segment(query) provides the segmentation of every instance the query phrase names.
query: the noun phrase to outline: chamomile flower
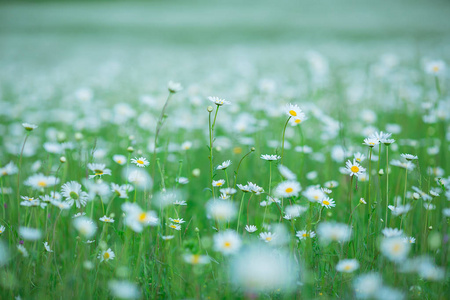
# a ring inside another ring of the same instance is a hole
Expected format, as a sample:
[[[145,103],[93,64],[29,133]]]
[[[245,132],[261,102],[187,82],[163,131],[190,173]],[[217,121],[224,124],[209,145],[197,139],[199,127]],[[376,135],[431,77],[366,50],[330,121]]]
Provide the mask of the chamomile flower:
[[[385,228],[382,230],[382,234],[386,237],[388,238],[390,237],[394,237],[401,236],[403,234],[403,230],[402,230],[395,228]]]
[[[245,193],[250,192],[251,192],[250,187],[247,185],[237,184],[237,186],[241,191]]]
[[[392,160],[390,163],[391,165],[399,167],[407,170],[410,171],[414,170],[415,166],[411,161],[401,162],[403,161],[396,160]]]
[[[19,244],[18,246],[17,244],[17,248],[20,254],[24,257],[28,257],[28,255],[29,255],[27,250],[24,246]]]
[[[185,254],[183,257],[184,261],[187,263],[194,265],[201,265],[209,263],[210,261],[209,257],[204,255],[194,254]]]
[[[71,181],[66,183],[61,187],[61,193],[67,203],[71,206],[75,203],[77,208],[80,208],[81,206],[85,206],[88,199],[88,194],[85,192],[81,190],[81,184],[75,181]]]
[[[408,161],[417,160],[418,158],[417,156],[410,154],[408,154],[402,153],[401,156],[402,157]]]
[[[367,157],[363,154],[359,152],[358,152],[354,154],[354,159],[359,163],[363,162],[366,158]]]
[[[362,167],[359,163],[358,164],[354,158],[353,162],[352,163],[349,159],[346,163],[346,172],[351,176],[355,176],[357,177],[365,172],[366,169]]]
[[[100,262],[112,260],[115,258],[115,253],[110,249],[112,248],[108,248],[107,250],[100,252],[97,258],[100,259]]]
[[[364,138],[364,142],[363,144],[372,148],[377,145],[379,144],[379,140],[372,138],[366,138],[365,140]]]
[[[352,232],[351,228],[346,224],[341,223],[321,222],[317,227],[317,232],[318,236],[322,243],[326,244],[333,241],[338,242],[345,242],[350,240]]]
[[[264,189],[256,184],[252,183],[253,182],[248,182],[248,186],[249,186],[251,192],[257,195],[259,195],[264,192]]]
[[[410,243],[406,243],[402,236],[396,236],[392,237],[384,238],[381,243],[381,253],[385,256],[390,260],[396,262],[400,262],[406,259],[407,255],[409,254],[410,248]]]
[[[285,181],[278,184],[278,185],[275,189],[275,194],[280,197],[284,198],[291,197],[297,197],[301,190],[301,186],[299,182],[295,181]]]
[[[425,69],[428,74],[434,75],[438,75],[442,74],[445,70],[445,68],[446,66],[444,61],[440,60],[434,60],[427,63],[426,62]]]
[[[308,238],[312,238],[316,235],[314,231],[309,230],[301,230],[296,232],[296,236],[300,239],[298,240],[304,240]]]
[[[136,232],[141,232],[147,226],[155,226],[158,224],[159,220],[155,212],[153,211],[144,211],[140,208],[138,204],[126,202],[127,203],[123,203],[121,207],[125,214],[125,225],[129,227]]]
[[[18,172],[18,168],[12,161],[10,162],[4,166],[5,167],[0,168],[0,177],[10,175],[16,174]]]
[[[97,229],[97,227],[92,220],[86,217],[79,217],[74,219],[73,220],[73,224],[76,230],[87,239],[91,238],[95,233]]]
[[[25,240],[31,241],[35,241],[41,239],[42,237],[42,231],[39,229],[32,228],[26,227],[21,226],[19,229],[19,235]]]
[[[261,232],[259,235],[260,240],[265,241],[263,242],[269,243],[273,241],[276,237],[276,235],[275,233],[267,232]]]
[[[114,223],[114,219],[106,216],[106,215],[102,217],[99,219],[99,220],[105,223]]]
[[[177,82],[169,81],[167,86],[169,91],[169,92],[173,94],[178,92],[182,90],[183,89],[181,84]]]
[[[113,157],[113,161],[120,165],[122,165],[126,164],[127,160],[127,158],[123,155],[114,155]]]
[[[294,117],[294,118],[301,115],[302,114],[302,110],[297,106],[299,105],[292,104],[290,103],[286,105],[285,110],[286,114],[290,117]]]
[[[52,251],[48,243],[49,242],[43,242],[44,247],[46,251],[50,253],[54,252],[53,249]]]
[[[267,161],[275,161],[280,159],[282,157],[278,155],[262,154],[260,158]]]
[[[176,183],[177,182],[180,184],[184,185],[189,183],[189,179],[185,177],[180,177],[176,179]]]
[[[289,122],[291,126],[296,126],[302,123],[308,119],[305,114],[301,111],[297,114],[297,116],[291,118]]]
[[[316,202],[320,203],[322,199],[326,197],[327,196],[319,186],[310,186],[302,193],[304,197],[305,197],[311,202]]]
[[[359,267],[359,262],[355,259],[343,259],[345,260],[340,260],[336,266],[336,270],[339,272],[347,273],[351,273],[358,269]]]
[[[217,98],[219,97],[214,97],[210,96],[209,98],[208,96],[208,100],[212,102],[218,106],[227,105],[232,103],[223,99]]]
[[[181,225],[175,224],[170,224],[167,226],[175,230],[180,231],[181,229]]]
[[[174,238],[176,236],[172,235],[163,236],[161,234],[161,238],[164,240],[170,240]]]
[[[210,218],[216,219],[220,222],[224,222],[232,220],[236,215],[236,209],[235,204],[227,200],[211,199],[207,204],[206,206],[207,210],[207,216]]]
[[[54,186],[60,182],[60,179],[55,177],[56,176],[45,176],[45,175],[41,173],[30,176],[27,180],[26,180],[24,184],[34,189],[41,190],[45,188]]]
[[[89,178],[93,178],[100,177],[104,175],[111,175],[111,170],[106,168],[106,164],[90,163],[87,166],[93,173],[94,171],[94,175],[89,175]]]
[[[128,198],[127,189],[126,191],[126,186],[124,185],[121,186],[115,183],[111,183],[111,192],[115,193],[118,197],[124,199],[124,198]]]
[[[232,163],[231,160],[226,160],[228,161],[224,161],[222,164],[218,165],[216,169],[220,170],[224,170],[228,168]]]
[[[235,231],[231,230],[227,230],[222,232],[221,232],[214,235],[214,248],[215,250],[220,252],[225,255],[228,255],[236,253],[240,248],[241,246],[241,240],[239,236]]]
[[[252,233],[256,231],[257,231],[257,227],[254,225],[246,225],[245,228],[246,231],[250,233]]]
[[[232,188],[222,188],[224,189],[220,189],[220,192],[223,194],[228,195],[232,195],[236,193],[237,191],[236,189]]]
[[[416,243],[416,239],[413,237],[404,237],[404,241],[408,243],[412,244]]]
[[[356,295],[356,298],[361,299],[370,299],[375,296],[382,286],[382,280],[381,276],[377,273],[368,273],[361,275],[356,278],[353,283],[354,290]]]
[[[279,166],[278,164],[278,169],[280,173],[285,179],[290,180],[296,180],[297,178],[296,174],[292,172],[289,168],[285,166],[280,164]]]
[[[321,200],[321,204],[322,206],[327,208],[328,209],[332,207],[335,207],[336,206],[335,202],[332,198],[326,197]]]
[[[0,228],[0,235],[4,233],[6,229],[5,226],[1,225]]]
[[[375,132],[368,137],[371,139],[379,140],[378,141],[379,143],[383,141],[384,140],[389,139],[391,137],[392,133],[386,133],[382,131],[378,132]]]
[[[22,123],[22,126],[28,131],[32,131],[37,128],[38,128],[38,126],[34,124],[26,123]]]
[[[145,167],[149,165],[149,161],[146,158],[142,157],[138,157],[140,158],[135,158],[131,159],[131,162],[135,164],[137,167],[141,167],[141,168]]]
[[[170,221],[174,223],[179,224],[185,223],[186,222],[182,219],[184,218],[180,218],[172,219],[174,218],[169,218]]]
[[[215,187],[220,187],[224,185],[225,184],[225,180],[224,179],[220,179],[216,181],[217,180],[214,180],[212,182],[212,186]]]
[[[325,182],[324,187],[328,188],[329,189],[335,188],[335,187],[339,186],[339,183],[336,181],[333,180]]]

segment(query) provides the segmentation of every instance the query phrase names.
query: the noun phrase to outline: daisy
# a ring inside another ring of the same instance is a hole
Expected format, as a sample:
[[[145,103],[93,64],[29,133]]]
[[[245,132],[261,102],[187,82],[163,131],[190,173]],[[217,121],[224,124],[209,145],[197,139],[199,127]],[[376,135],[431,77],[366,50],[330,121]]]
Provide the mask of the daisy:
[[[0,228],[0,235],[4,233],[6,229],[5,226],[1,225]]]
[[[33,175],[26,180],[24,184],[33,188],[34,189],[42,189],[53,186],[59,183],[60,179],[55,177],[56,176],[45,176],[44,174],[41,173]]]
[[[65,210],[70,209],[72,205],[67,202],[62,202],[58,200],[52,200],[50,203],[55,206],[59,208],[61,209],[59,210]]]
[[[290,103],[285,106],[285,110],[286,114],[290,117],[296,117],[301,115],[302,113],[304,117],[304,114],[302,112],[302,110],[297,106],[299,105],[292,104]]]
[[[395,140],[393,139],[384,139],[380,141],[386,146],[389,146],[395,142]]]
[[[398,160],[392,160],[390,163],[391,165],[399,167],[407,170],[410,171],[414,170],[415,166],[411,161],[402,162]]]
[[[216,181],[214,180],[213,179],[212,186],[215,187],[219,187],[224,186],[222,185],[226,182],[225,181],[224,179],[221,179]]]
[[[354,159],[359,163],[363,162],[366,158],[365,155],[359,152],[358,152],[354,154]]]
[[[177,224],[170,224],[167,226],[175,230],[179,231],[181,230],[181,226]]]
[[[414,237],[404,237],[404,241],[408,243],[413,244],[417,241],[416,240]]]
[[[164,240],[170,240],[174,238],[176,236],[172,235],[168,235],[166,236],[162,236],[160,237]]]
[[[446,68],[445,62],[441,60],[433,60],[435,61],[431,61],[426,64],[425,69],[427,73],[433,75],[437,75],[442,74],[445,70],[445,66]]]
[[[185,177],[180,177],[176,179],[176,183],[177,182],[180,184],[184,185],[189,183],[189,179]]]
[[[24,257],[28,257],[28,252],[24,246],[22,245],[17,245],[17,248],[20,254]]]
[[[251,182],[248,182],[248,186],[249,186],[251,192],[257,195],[259,195],[264,192],[264,189],[261,187]]]
[[[271,242],[276,238],[276,234],[274,234],[270,232],[261,232],[259,235],[260,239],[265,242],[267,243]]]
[[[223,188],[225,189],[220,189],[220,191],[222,194],[231,195],[235,194],[237,192],[236,189],[232,188]]]
[[[404,205],[401,205],[396,206],[390,205],[388,206],[389,210],[393,211],[392,212],[392,215],[397,216],[403,215],[410,211],[411,210],[411,206],[409,203],[403,206]]]
[[[339,183],[336,181],[332,180],[332,181],[325,182],[324,187],[328,188],[329,189],[335,188],[335,187],[339,186]]]
[[[286,206],[285,210],[285,214],[287,215],[289,219],[294,218],[294,219],[298,217],[308,210],[308,208],[307,207],[295,204],[294,205],[290,205]]]
[[[125,214],[125,225],[126,225],[136,232],[142,232],[145,226],[154,226],[158,225],[159,219],[154,211],[148,211],[146,212],[141,209],[138,204],[134,203],[130,203],[126,202],[128,203],[123,203],[121,207]]]
[[[356,162],[355,158],[352,163],[349,159],[346,163],[346,172],[351,176],[355,176],[357,177],[365,172],[366,169],[360,166],[360,164]]]
[[[207,210],[207,214],[209,218],[212,218],[217,220],[221,222],[233,220],[236,215],[236,208],[234,204],[228,200],[215,200],[213,199],[208,202],[206,206]]]
[[[416,156],[411,154],[407,154],[403,153],[402,155],[401,153],[401,157],[405,158],[408,161],[416,160],[419,158]]]
[[[335,202],[332,198],[326,197],[321,200],[321,204],[322,206],[327,208],[328,209],[332,207],[335,207],[336,206]]]
[[[35,241],[41,239],[42,237],[42,233],[40,229],[30,228],[21,226],[19,229],[19,235],[25,240],[31,241]]]
[[[403,230],[402,230],[395,228],[385,228],[382,230],[382,234],[386,237],[388,238],[390,237],[394,237],[401,236],[403,234]]]
[[[18,172],[18,168],[12,161],[10,162],[4,166],[5,167],[0,168],[0,177],[10,175],[16,174]]]
[[[112,260],[115,258],[115,253],[110,249],[112,248],[108,248],[107,250],[100,252],[97,258],[101,259],[100,260],[100,262]]]
[[[377,139],[370,138],[366,138],[365,140],[364,138],[364,142],[363,144],[372,148],[380,143],[379,142]]]
[[[290,180],[296,180],[297,178],[296,174],[294,173],[285,166],[280,164],[279,166],[278,164],[278,169],[280,173],[285,179]]]
[[[173,94],[178,92],[182,90],[183,89],[180,83],[171,81],[169,81],[167,86],[169,91],[169,92]]]
[[[336,270],[339,272],[347,273],[351,273],[358,269],[359,267],[359,262],[355,259],[343,259],[345,260],[340,260],[336,266]]]
[[[135,158],[131,159],[131,162],[135,164],[136,166],[141,167],[145,167],[149,165],[149,161],[146,158],[142,157],[138,157],[140,158]]]
[[[392,134],[393,133],[386,133],[382,131],[378,132],[375,132],[369,136],[370,139],[374,139],[379,141],[377,142],[382,142],[382,141],[390,138]]]
[[[73,220],[73,224],[77,231],[82,235],[88,239],[92,237],[95,233],[97,229],[96,225],[94,223],[91,219],[88,218],[83,216],[84,217],[78,217]]]
[[[281,159],[281,156],[276,155],[263,154],[260,158],[267,161],[275,161]]]
[[[208,96],[208,100],[212,102],[218,106],[221,106],[225,104],[228,105],[232,103],[223,99],[217,98],[219,97],[214,97],[210,96],[209,98]]]
[[[299,182],[295,181],[285,181],[278,184],[278,185],[275,189],[275,194],[280,197],[284,198],[291,197],[297,197],[299,193],[301,190],[301,186]]]
[[[114,223],[114,219],[106,216],[106,215],[102,217],[99,219],[99,220],[106,223]]]
[[[217,166],[217,169],[220,170],[224,170],[228,168],[232,163],[231,160],[226,160],[228,161],[224,161],[221,165]]]
[[[318,202],[320,203],[322,199],[326,197],[326,195],[323,191],[322,189],[321,189],[317,186],[310,186],[302,193],[304,197],[305,197],[311,202]]]
[[[125,185],[120,186],[120,185],[113,183],[111,183],[111,191],[116,194],[119,198],[128,198],[126,187]]]
[[[66,183],[61,187],[61,193],[64,198],[65,196],[65,200],[71,207],[75,201],[75,203],[77,208],[80,208],[81,206],[85,206],[88,199],[88,194],[85,192],[81,190],[81,184],[75,181],[71,181]]]
[[[328,243],[333,241],[340,242],[345,242],[350,240],[352,232],[351,228],[346,224],[341,223],[321,222],[317,228],[317,233],[322,243]]]
[[[52,250],[51,250],[49,245],[48,242],[43,242],[45,250],[50,253],[54,251]]]
[[[237,186],[240,190],[244,192],[244,193],[251,192],[250,187],[247,185],[237,184]]]
[[[256,231],[257,231],[257,227],[254,225],[246,225],[245,228],[246,231],[250,233],[252,233]]]
[[[187,263],[194,265],[200,265],[209,263],[210,261],[209,257],[204,255],[194,254],[185,254],[183,257],[184,261]]]
[[[404,238],[400,236],[395,236],[397,237],[384,238],[381,243],[381,247],[380,249],[383,255],[387,257],[390,260],[395,262],[399,262],[405,260],[410,250],[410,243],[405,243]]]
[[[308,238],[312,238],[316,235],[314,231],[309,230],[309,231],[306,230],[296,231],[296,235],[300,240],[304,240]]]
[[[377,273],[369,273],[358,276],[353,283],[354,290],[357,298],[360,299],[370,299],[374,297],[382,287],[382,280],[381,276]]]
[[[306,115],[302,112],[299,112],[297,115],[297,116],[291,118],[289,122],[291,126],[295,126],[300,124],[306,120],[308,120],[307,119]]]
[[[127,158],[123,155],[115,155],[114,154],[113,159],[116,163],[120,165],[124,165],[127,161]]]
[[[221,232],[214,235],[214,246],[215,250],[220,252],[225,255],[228,255],[236,253],[240,248],[241,246],[241,240],[239,236],[235,231],[231,230],[227,230],[222,232]]]
[[[38,128],[38,126],[34,124],[26,123],[22,123],[22,126],[28,131],[32,131],[37,128]]]
[[[93,172],[94,172],[94,175],[90,175],[89,178],[102,177],[100,176],[107,175],[111,175],[111,170],[106,168],[106,165],[104,164],[90,163],[86,166]]]
[[[181,224],[186,222],[184,221],[182,217],[181,219],[179,218],[175,219],[169,218],[170,221],[174,223]]]

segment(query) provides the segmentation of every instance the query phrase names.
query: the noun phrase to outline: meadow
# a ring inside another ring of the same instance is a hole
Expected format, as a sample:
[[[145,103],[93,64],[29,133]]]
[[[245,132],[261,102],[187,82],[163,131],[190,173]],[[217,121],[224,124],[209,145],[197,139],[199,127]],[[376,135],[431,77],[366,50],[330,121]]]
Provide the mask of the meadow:
[[[447,299],[449,294],[450,142],[450,101],[449,84],[450,6],[444,2],[383,1],[378,5],[349,0],[330,8],[325,1],[276,2],[215,4],[203,1],[166,3],[154,2],[129,5],[122,3],[1,3],[0,11],[0,299]]]

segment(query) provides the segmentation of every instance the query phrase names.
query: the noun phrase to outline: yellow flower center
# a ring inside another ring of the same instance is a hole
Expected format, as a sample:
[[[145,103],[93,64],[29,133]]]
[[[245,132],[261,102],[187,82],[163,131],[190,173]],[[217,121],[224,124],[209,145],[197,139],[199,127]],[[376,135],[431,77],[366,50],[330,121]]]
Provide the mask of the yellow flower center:
[[[117,159],[117,163],[121,164],[122,162],[123,161],[119,159],[118,161]]]
[[[222,184],[222,182],[218,182],[217,181],[216,186],[221,186]]]
[[[2,174],[3,175],[5,176],[9,174],[5,171],[3,171]]]
[[[173,222],[176,223],[180,223],[180,220],[176,219],[174,219]]]
[[[319,197],[320,196],[316,195],[312,197],[316,200],[320,199],[319,198]]]
[[[297,124],[301,123],[301,120],[300,119],[296,119],[294,122]]]
[[[191,260],[192,264],[198,264],[200,259],[200,255],[192,255],[192,256]]]
[[[269,241],[269,243],[272,239],[272,237],[266,237],[266,241]]]
[[[146,214],[147,213],[141,213],[138,218],[140,222],[146,221],[145,220],[147,216],[146,215]]]
[[[224,243],[224,247],[227,248],[229,248],[231,245],[231,243],[227,241],[227,242]]]
[[[136,162],[139,164],[144,164],[144,161],[142,160],[137,160]]]
[[[36,184],[41,187],[46,187],[47,185],[48,184],[44,181],[40,181]]]
[[[288,193],[292,193],[293,192],[293,188],[289,187],[285,189],[285,192]]]
[[[330,202],[326,200],[323,200],[323,204],[328,205],[330,205]]]
[[[168,226],[174,229],[176,229],[176,225],[175,225],[171,224],[173,225]]]
[[[351,170],[353,173],[357,173],[359,171],[359,167],[357,166],[353,166],[352,165]]]
[[[237,147],[233,148],[233,153],[236,154],[241,154],[242,152],[242,148],[240,147]]]
[[[394,245],[392,250],[393,250],[394,253],[396,253],[400,251],[401,249],[401,245],[399,244],[395,244],[397,245]]]
[[[290,110],[289,113],[291,116],[297,116],[297,114],[295,110]]]
[[[434,72],[438,72],[439,70],[439,66],[433,66],[433,70]]]
[[[302,235],[303,237],[307,237],[310,236],[306,233],[303,233]]]
[[[346,265],[344,268],[344,270],[348,271],[351,270],[351,266],[350,265]]]
[[[107,252],[106,251],[103,255],[103,256],[105,260],[110,258],[110,254]]]

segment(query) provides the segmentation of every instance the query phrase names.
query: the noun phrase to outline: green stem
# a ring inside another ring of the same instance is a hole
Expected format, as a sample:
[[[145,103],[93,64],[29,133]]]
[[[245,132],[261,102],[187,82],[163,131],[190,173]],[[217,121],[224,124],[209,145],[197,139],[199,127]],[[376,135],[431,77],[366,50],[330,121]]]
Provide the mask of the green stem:
[[[284,152],[285,136],[286,126],[287,128],[288,123],[291,118],[291,116],[289,116],[288,119],[287,119],[283,129],[282,138],[282,143],[281,160],[281,164],[283,164]]]

